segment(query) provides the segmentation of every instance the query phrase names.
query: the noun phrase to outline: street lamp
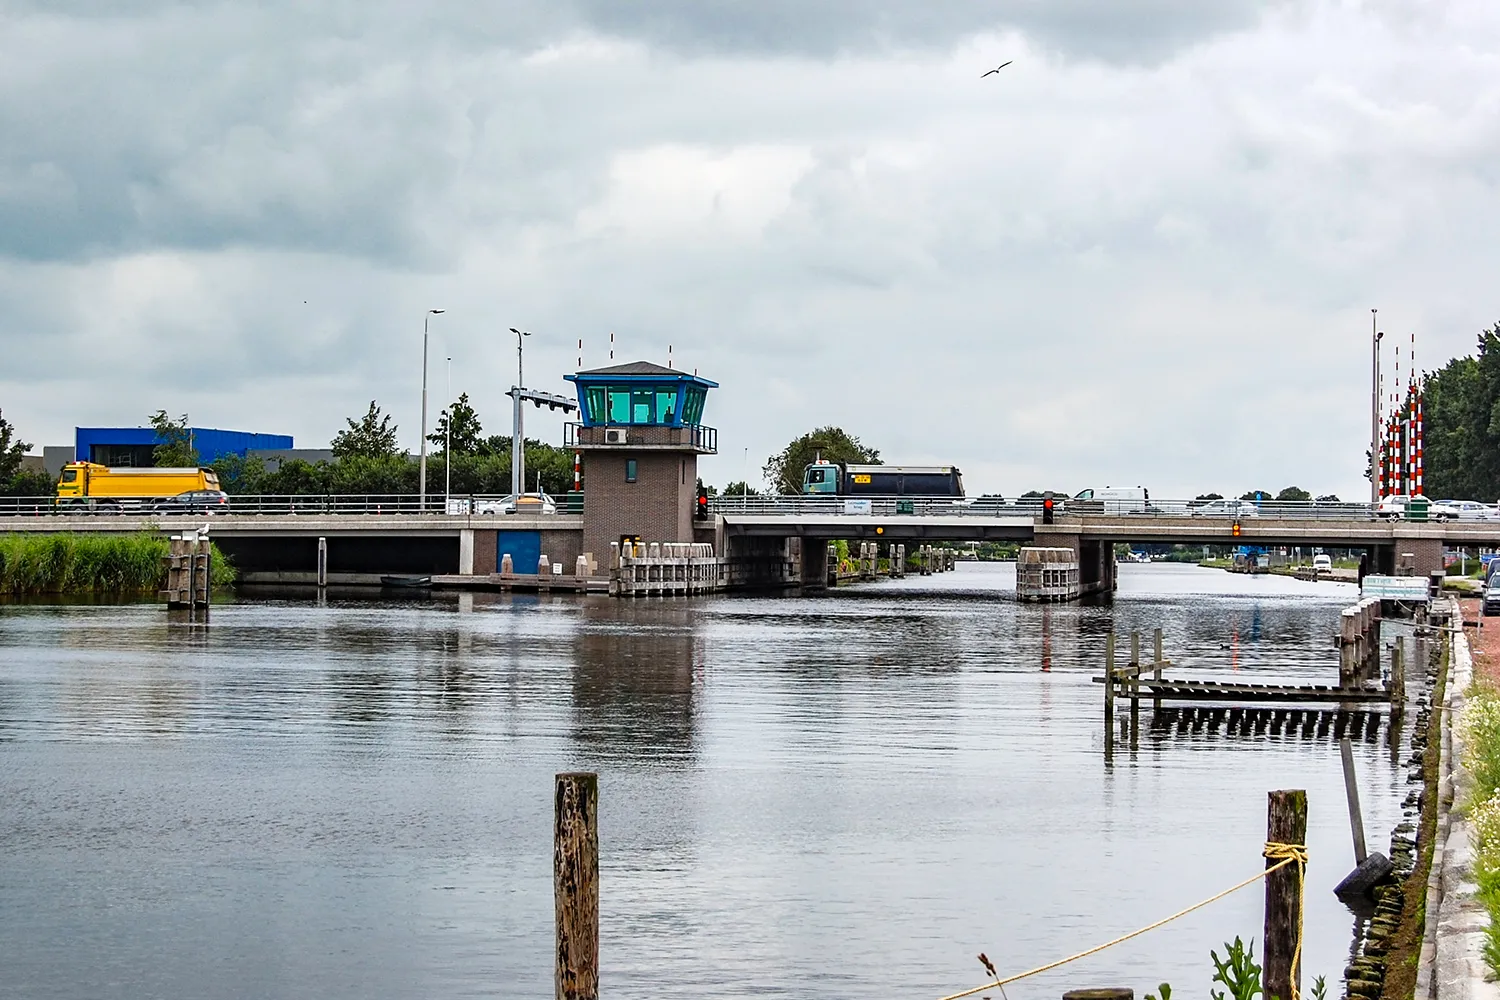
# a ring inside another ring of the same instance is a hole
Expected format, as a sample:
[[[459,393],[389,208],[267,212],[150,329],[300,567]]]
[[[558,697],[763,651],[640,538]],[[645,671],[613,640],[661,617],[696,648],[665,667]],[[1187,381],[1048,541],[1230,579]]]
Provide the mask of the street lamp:
[[[426,480],[426,451],[427,439],[426,432],[427,420],[428,324],[431,315],[444,313],[445,309],[429,309],[424,316],[422,371],[421,428],[419,471],[419,510],[425,512]]]
[[[523,339],[531,335],[529,331],[522,331],[516,328],[509,328],[517,336],[518,372],[517,391],[514,395],[513,405],[512,491],[518,502],[521,495],[524,491],[524,439],[522,402],[520,390],[524,388],[523,357]]]
[[[445,497],[444,510],[445,514],[450,511],[451,483],[451,426],[453,417],[451,387],[451,365],[452,357],[447,357],[446,384],[446,397],[449,401],[445,408],[445,449],[444,453],[445,483]]]
[[[1370,470],[1372,504],[1378,504],[1380,500],[1379,467],[1380,433],[1380,407],[1379,398],[1380,376],[1380,362],[1379,345],[1384,333],[1377,329],[1377,309],[1372,308],[1372,396]]]

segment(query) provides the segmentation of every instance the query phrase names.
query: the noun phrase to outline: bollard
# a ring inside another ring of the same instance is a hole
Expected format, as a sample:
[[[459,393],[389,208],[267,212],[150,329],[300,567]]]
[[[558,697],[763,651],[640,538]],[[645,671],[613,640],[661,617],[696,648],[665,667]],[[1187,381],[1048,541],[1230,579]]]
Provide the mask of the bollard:
[[[502,555],[500,569],[500,574],[504,576],[514,575],[514,564],[510,553],[506,553]]]
[[[551,562],[549,558],[546,554],[541,554],[538,559],[537,574],[540,579],[551,575]]]
[[[560,773],[555,776],[554,875],[556,935],[555,1000],[597,1000],[599,972],[599,908],[597,812],[598,804],[598,774],[585,773]]]
[[[575,580],[580,582],[586,579],[589,575],[587,558],[582,555],[577,557],[575,564]]]
[[[1266,997],[1290,997],[1300,995],[1301,969],[1296,950],[1303,919],[1301,873],[1298,864],[1292,863],[1265,877],[1265,894],[1263,944],[1263,990]],[[1301,846],[1306,844],[1307,799],[1305,790],[1279,790],[1268,793],[1267,842]],[[1279,864],[1279,859],[1266,858],[1266,867]]]
[[[327,538],[320,536],[318,540],[317,561],[317,586],[321,588],[327,586],[328,568],[328,551]]]

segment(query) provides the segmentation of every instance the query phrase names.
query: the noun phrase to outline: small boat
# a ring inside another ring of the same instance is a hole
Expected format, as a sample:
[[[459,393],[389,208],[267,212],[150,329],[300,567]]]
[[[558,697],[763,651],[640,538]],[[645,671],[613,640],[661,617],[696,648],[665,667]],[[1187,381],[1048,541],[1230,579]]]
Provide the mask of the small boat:
[[[432,584],[431,577],[425,576],[383,575],[380,579],[382,587],[401,588],[430,588]]]

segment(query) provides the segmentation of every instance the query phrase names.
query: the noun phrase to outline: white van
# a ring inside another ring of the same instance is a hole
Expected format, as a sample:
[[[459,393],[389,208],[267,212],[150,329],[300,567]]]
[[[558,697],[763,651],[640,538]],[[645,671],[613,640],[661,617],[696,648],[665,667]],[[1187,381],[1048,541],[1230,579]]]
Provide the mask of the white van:
[[[1137,514],[1150,512],[1149,491],[1143,487],[1107,487],[1096,490],[1092,489],[1083,490],[1074,496],[1068,505],[1070,509],[1082,512],[1094,511],[1106,514]]]
[[[1331,557],[1327,554],[1318,554],[1313,557],[1312,567],[1314,574],[1319,576],[1332,574],[1333,567]]]

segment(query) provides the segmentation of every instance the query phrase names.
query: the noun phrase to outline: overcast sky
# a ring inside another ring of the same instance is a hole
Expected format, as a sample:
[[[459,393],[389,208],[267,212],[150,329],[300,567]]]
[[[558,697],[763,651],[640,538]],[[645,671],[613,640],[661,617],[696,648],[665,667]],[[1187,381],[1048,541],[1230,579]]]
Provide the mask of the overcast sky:
[[[442,405],[449,356],[454,394],[469,391],[489,432],[508,432],[515,326],[528,327],[527,382],[562,393],[564,372],[607,364],[611,330],[618,360],[668,361],[719,381],[704,418],[720,429],[720,456],[702,462],[707,482],[736,480],[801,431],[837,423],[899,463],[958,463],[971,493],[1143,484],[1162,497],[1295,485],[1357,498],[1369,432],[1370,314],[1427,368],[1473,349],[1476,332],[1500,319],[1500,11],[1494,0],[1330,2],[1027,0],[554,0],[217,4],[5,1],[0,20],[0,408],[29,442],[70,444],[74,425],[138,425],[155,408],[188,413],[195,424],[293,434],[299,446],[318,447],[373,398],[397,416],[404,442],[416,450],[423,311],[447,308],[432,324],[432,408]],[[560,443],[561,421],[549,415],[527,429]]]

